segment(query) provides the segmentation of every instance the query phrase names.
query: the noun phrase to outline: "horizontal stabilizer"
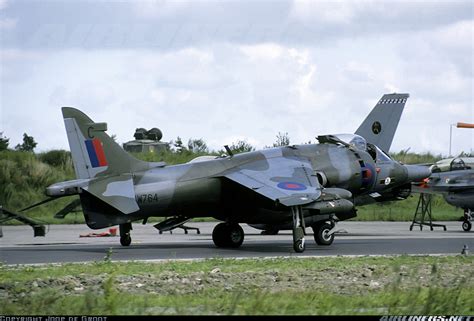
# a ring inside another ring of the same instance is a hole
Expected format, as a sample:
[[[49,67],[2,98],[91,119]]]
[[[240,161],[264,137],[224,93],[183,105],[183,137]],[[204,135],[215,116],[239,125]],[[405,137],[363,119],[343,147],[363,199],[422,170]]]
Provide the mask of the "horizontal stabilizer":
[[[115,208],[124,214],[129,214],[138,211],[139,207],[136,201],[132,176],[131,174],[124,174],[122,175],[96,179],[90,182],[89,186],[82,188],[85,190],[106,203]]]

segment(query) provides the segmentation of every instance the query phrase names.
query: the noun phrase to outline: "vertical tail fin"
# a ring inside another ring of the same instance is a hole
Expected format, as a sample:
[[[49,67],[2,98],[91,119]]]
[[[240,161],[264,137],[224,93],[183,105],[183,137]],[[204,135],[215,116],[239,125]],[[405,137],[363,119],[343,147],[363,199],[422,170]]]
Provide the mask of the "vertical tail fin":
[[[62,111],[73,161],[77,178],[92,178],[100,176],[128,173],[148,168],[150,164],[136,159],[126,152],[109,136],[105,132],[107,129],[107,123],[95,123],[86,115],[77,109],[63,106]]]
[[[395,94],[387,94],[383,95],[374,108],[364,121],[356,131],[355,134],[359,135],[365,138],[369,144],[371,143],[377,146],[386,152],[388,152],[392,143],[400,119],[406,102],[410,94]]]

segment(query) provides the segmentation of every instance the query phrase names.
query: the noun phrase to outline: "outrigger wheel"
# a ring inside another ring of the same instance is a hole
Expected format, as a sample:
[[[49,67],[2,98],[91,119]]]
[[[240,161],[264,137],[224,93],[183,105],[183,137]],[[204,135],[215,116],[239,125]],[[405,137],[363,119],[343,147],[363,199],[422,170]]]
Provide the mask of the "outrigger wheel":
[[[130,234],[131,229],[132,231],[132,227],[131,223],[124,223],[126,224],[121,224],[119,225],[120,235],[120,242],[122,246],[130,246],[132,240]]]
[[[213,230],[212,236],[214,243],[217,247],[228,248],[236,248],[240,247],[243,242],[244,238],[244,232],[240,225],[235,223],[219,223]]]
[[[303,212],[301,206],[294,206],[291,208],[293,219],[293,248],[296,253],[300,253],[304,252],[305,248],[305,238],[304,240],[305,233],[305,229]]]
[[[315,242],[319,245],[330,245],[333,243],[334,239],[334,233],[330,234],[328,233],[334,228],[335,224],[333,222],[329,223],[325,222],[319,222],[313,225],[312,226],[312,230],[313,229]]]
[[[463,230],[467,232],[471,230],[472,226],[471,221],[470,221],[472,217],[472,211],[469,209],[465,209],[464,211],[463,222],[462,226]]]
[[[471,222],[466,220],[466,221],[463,222],[462,227],[465,232],[466,230],[466,232],[471,230],[472,226]]]

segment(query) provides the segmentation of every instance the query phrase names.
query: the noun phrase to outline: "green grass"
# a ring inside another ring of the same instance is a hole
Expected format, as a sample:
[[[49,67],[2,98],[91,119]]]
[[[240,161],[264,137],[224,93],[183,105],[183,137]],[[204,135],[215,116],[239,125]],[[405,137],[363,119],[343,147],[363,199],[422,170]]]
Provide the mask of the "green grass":
[[[471,315],[474,311],[473,283],[474,269],[474,256],[435,257],[419,256],[399,256],[393,257],[254,259],[212,259],[196,262],[185,262],[175,261],[160,263],[118,263],[107,261],[84,264],[66,264],[59,266],[0,266],[0,296],[3,296],[0,314],[98,314],[102,315],[115,314],[238,314],[249,315],[272,314],[318,314],[331,315],[350,314]],[[68,276],[79,276],[84,280],[101,277],[97,285],[78,293],[66,288],[61,288],[59,280]],[[383,286],[376,288],[364,287],[361,274],[370,269],[374,274],[364,280],[385,280]],[[183,284],[185,280],[192,280],[199,276],[207,286],[194,289],[192,285]],[[142,276],[151,284],[144,290],[138,290],[133,280],[140,280]],[[31,283],[47,281],[48,287],[32,291]],[[268,280],[268,276],[276,276],[282,279],[280,283]],[[347,281],[346,286],[341,286],[340,279]],[[127,286],[122,286],[126,276]],[[152,282],[161,282],[158,287]],[[424,284],[418,281],[424,279]]]
[[[405,200],[372,204],[363,206],[358,206],[357,209],[358,210],[356,218],[350,220],[361,221],[411,221],[413,218],[419,198],[419,194],[413,194]],[[432,217],[434,221],[457,221],[463,214],[463,210],[452,206],[446,203],[441,195],[434,195],[432,201]]]
[[[404,150],[394,153],[390,153],[390,156],[394,159],[399,161],[405,164],[432,164],[439,160],[443,159],[443,155],[434,155],[429,152],[421,154],[414,153],[410,153],[406,150]]]
[[[104,274],[143,275],[151,272],[159,274],[171,271],[185,275],[195,272],[212,270],[218,268],[223,272],[235,273],[248,271],[263,272],[276,268],[280,271],[297,271],[331,269],[342,270],[367,266],[373,264],[385,267],[394,267],[403,265],[414,266],[439,264],[454,264],[465,265],[474,264],[474,256],[410,256],[406,255],[394,256],[341,257],[324,257],[307,259],[299,257],[294,259],[284,258],[244,259],[215,258],[196,261],[184,261],[174,260],[155,263],[138,262],[134,261],[128,262],[113,261],[114,254],[104,252],[104,260],[90,263],[67,263],[58,265],[48,264],[36,266],[28,265],[21,265],[15,266],[0,264],[0,282],[32,281],[36,278],[43,278],[51,276],[58,277],[67,275],[90,274]]]
[[[0,154],[0,205],[12,210],[18,210],[48,198],[45,194],[45,188],[50,185],[57,182],[74,179],[75,177],[71,159],[69,153],[64,151],[53,151],[40,154],[35,154],[27,152],[11,151],[2,151]],[[71,197],[67,197],[36,208],[25,213],[34,219],[54,224],[65,223],[84,222],[82,215],[78,215],[72,214],[64,220],[54,219],[53,215],[74,199]],[[20,224],[15,221],[11,221],[6,223]]]
[[[457,288],[447,291],[443,288],[427,289],[415,289],[401,293],[397,291],[373,294],[355,297],[308,291],[289,291],[285,293],[277,293],[263,292],[256,290],[249,293],[228,293],[224,291],[215,291],[203,292],[199,296],[189,295],[180,296],[174,295],[161,296],[157,295],[134,295],[120,292],[106,286],[103,296],[91,293],[77,297],[65,297],[59,291],[46,290],[29,298],[23,299],[17,302],[24,306],[8,304],[0,308],[0,312],[5,315],[13,314],[64,315],[198,315],[206,314],[235,315],[366,315],[374,314],[403,315],[461,315],[473,313],[468,307],[474,303],[471,294],[467,289]]]

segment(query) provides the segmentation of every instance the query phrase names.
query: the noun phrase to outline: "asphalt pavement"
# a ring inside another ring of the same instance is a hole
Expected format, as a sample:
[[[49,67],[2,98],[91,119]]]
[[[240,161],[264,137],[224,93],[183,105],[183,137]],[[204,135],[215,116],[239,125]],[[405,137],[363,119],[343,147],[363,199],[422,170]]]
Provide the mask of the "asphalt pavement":
[[[426,255],[460,254],[465,245],[469,251],[474,251],[474,232],[464,232],[461,227],[461,222],[436,222],[447,225],[447,232],[436,226],[432,231],[426,225],[421,232],[419,227],[414,227],[413,231],[409,230],[411,222],[353,222],[348,221],[337,224],[340,231],[336,234],[334,242],[331,246],[318,246],[314,241],[311,229],[307,229],[306,252],[297,255],[292,248],[292,237],[290,231],[282,231],[277,235],[260,235],[260,231],[242,223],[246,235],[243,245],[238,249],[224,249],[216,248],[212,240],[212,229],[218,223],[190,223],[186,224],[200,229],[200,235],[191,229],[186,235],[182,229],[175,229],[173,233],[165,232],[161,234],[151,225],[134,224],[132,232],[132,245],[128,247],[121,247],[118,236],[95,237],[89,233],[107,233],[109,229],[91,230],[85,225],[50,225],[45,237],[33,237],[32,227],[26,226],[3,226],[3,236],[0,240],[0,261],[6,264],[23,264],[100,261],[110,252],[112,260],[134,260],[138,261],[180,259],[229,258],[262,257],[306,256],[369,255],[390,255],[413,254]]]

